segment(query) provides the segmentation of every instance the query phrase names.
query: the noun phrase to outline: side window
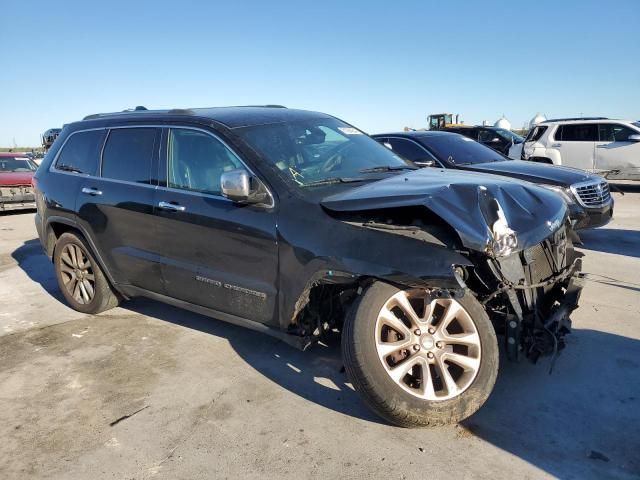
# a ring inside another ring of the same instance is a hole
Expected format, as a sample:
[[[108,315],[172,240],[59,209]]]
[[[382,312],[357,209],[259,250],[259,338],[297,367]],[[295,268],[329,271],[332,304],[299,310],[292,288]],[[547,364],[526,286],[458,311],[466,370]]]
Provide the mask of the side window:
[[[532,130],[530,131],[525,140],[525,142],[534,142],[540,139],[548,127],[546,126],[537,126]],[[560,125],[559,129],[562,128]],[[558,139],[557,136],[554,138]]]
[[[468,138],[470,138],[477,141],[478,139],[479,133],[478,129],[472,128],[461,128],[455,133],[458,133]],[[480,134],[482,134],[481,131]]]
[[[90,175],[96,175],[98,168],[100,151],[103,143],[106,131],[104,130],[90,130],[92,131],[77,132],[69,137],[61,151],[56,162],[56,168],[60,170],[70,171]]]
[[[597,141],[598,139],[597,124],[567,124],[562,126],[561,133],[560,139],[557,135],[561,132],[557,130],[554,136],[555,140],[568,141]]]
[[[386,143],[390,145],[393,152],[408,160],[415,161],[427,158],[431,159],[430,155],[421,147],[412,141],[404,139],[394,138],[389,138]]]
[[[103,152],[101,172],[102,177],[112,179],[149,184],[152,177],[151,172],[153,157],[160,129],[156,128],[118,128],[110,130]]]
[[[478,140],[479,142],[484,143],[491,143],[491,141],[495,138],[500,138],[497,132],[494,131],[489,129],[482,129],[479,133]]]
[[[599,124],[599,141],[606,142],[622,142],[627,141],[628,137],[636,133],[629,128],[622,125],[616,124]]]
[[[220,178],[223,172],[241,168],[242,164],[235,154],[231,151],[220,141],[214,137],[203,132],[193,130],[176,128],[169,130],[167,156],[167,181],[168,187],[194,191],[217,195],[221,194]]]

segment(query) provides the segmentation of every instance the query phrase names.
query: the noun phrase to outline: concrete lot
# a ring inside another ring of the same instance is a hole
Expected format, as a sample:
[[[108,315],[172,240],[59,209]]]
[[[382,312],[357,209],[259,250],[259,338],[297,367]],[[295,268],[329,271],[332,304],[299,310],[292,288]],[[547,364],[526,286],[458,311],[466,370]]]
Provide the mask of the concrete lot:
[[[218,321],[150,301],[136,300],[96,317],[80,314],[64,306],[51,267],[35,238],[32,212],[0,215],[0,478],[128,478],[418,478],[640,478],[640,185],[623,185],[626,195],[616,194],[616,218],[608,227],[584,233],[585,271],[589,273],[580,308],[573,316],[575,329],[551,376],[547,358],[538,365],[503,363],[493,395],[479,413],[459,426],[422,430],[406,430],[386,425],[373,416],[345,382],[337,342],[301,353],[271,338]]]

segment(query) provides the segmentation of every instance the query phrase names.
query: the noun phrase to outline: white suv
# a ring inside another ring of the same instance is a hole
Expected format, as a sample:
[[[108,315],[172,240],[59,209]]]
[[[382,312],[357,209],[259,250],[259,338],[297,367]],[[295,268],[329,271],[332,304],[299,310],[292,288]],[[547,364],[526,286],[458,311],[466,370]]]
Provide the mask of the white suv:
[[[523,145],[521,159],[530,160],[574,167],[603,175],[608,179],[625,180],[640,180],[640,122],[607,119],[602,117],[548,120],[539,124],[530,131]]]

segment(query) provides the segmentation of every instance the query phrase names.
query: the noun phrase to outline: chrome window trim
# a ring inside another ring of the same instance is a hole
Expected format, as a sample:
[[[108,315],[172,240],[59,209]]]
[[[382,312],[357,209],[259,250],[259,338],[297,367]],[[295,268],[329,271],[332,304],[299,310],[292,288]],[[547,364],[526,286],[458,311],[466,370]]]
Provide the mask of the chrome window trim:
[[[102,170],[102,157],[107,140],[109,136],[109,131],[114,129],[133,128],[156,128],[165,129],[178,128],[199,131],[212,137],[218,141],[234,155],[245,169],[253,176],[257,178],[265,187],[270,199],[270,204],[261,205],[266,208],[271,209],[275,207],[275,198],[271,191],[270,187],[259,177],[225,141],[215,134],[205,129],[188,125],[184,125],[170,123],[166,124],[147,124],[119,125],[89,128],[76,130],[67,136],[50,165],[49,171],[60,174],[76,176],[85,178],[146,187],[167,191],[172,191],[194,195],[203,196],[214,199],[221,199],[227,202],[236,203],[222,195],[218,195],[169,187],[139,183],[123,180],[106,178],[101,176]],[[66,171],[55,168],[57,162],[67,143],[72,136],[78,133],[105,130],[107,131],[100,153],[98,170],[99,176]],[[159,143],[159,153],[162,151],[162,142]],[[165,160],[166,166],[168,174],[168,159]],[[159,155],[159,161],[163,160]]]

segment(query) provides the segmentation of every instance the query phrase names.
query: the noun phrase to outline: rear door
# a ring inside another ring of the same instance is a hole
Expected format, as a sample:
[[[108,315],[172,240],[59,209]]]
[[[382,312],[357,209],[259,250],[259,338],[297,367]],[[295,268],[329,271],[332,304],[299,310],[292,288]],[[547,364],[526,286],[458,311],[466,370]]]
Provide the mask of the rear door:
[[[559,125],[554,133],[554,138],[550,148],[559,150],[562,165],[573,167],[589,171],[593,171],[595,167],[595,145],[598,138],[598,131],[597,124],[593,123],[573,123],[567,124]]]
[[[189,127],[173,127],[165,130],[160,168],[161,184],[157,190],[155,211],[158,239],[162,244],[162,269],[168,296],[229,314],[264,323],[275,318],[277,300],[278,256],[275,209],[271,208],[238,204],[221,195],[220,177],[223,172],[245,167],[238,155],[213,133]]]
[[[635,131],[625,125],[612,123],[598,124],[599,141],[596,143],[595,160],[595,170],[598,172],[621,171],[614,176],[619,179],[637,179],[640,175],[640,142],[631,141],[627,139],[632,135],[638,135],[640,132]]]
[[[153,211],[154,194],[157,178],[151,173],[157,171],[158,151],[160,144],[161,127],[121,127],[108,130],[102,152],[100,166],[95,175],[80,179],[77,205],[79,222],[89,233],[100,254],[117,283],[135,286],[158,293],[164,293],[157,252],[158,248]]]

